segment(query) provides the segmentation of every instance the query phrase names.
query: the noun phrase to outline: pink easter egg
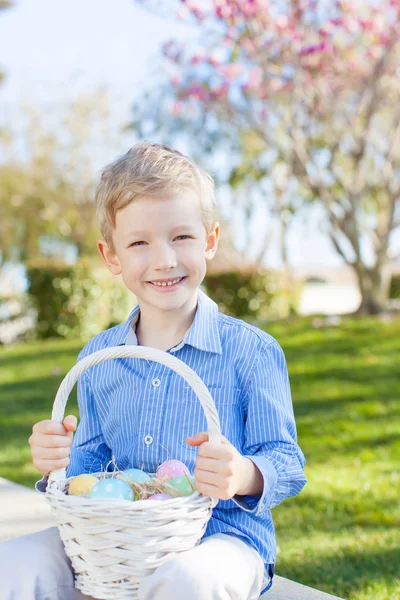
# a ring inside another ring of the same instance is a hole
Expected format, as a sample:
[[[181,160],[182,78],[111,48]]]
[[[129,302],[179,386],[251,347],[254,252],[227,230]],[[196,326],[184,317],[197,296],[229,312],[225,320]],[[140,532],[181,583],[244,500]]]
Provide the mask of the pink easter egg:
[[[168,500],[173,498],[167,494],[161,493],[158,493],[154,494],[146,499],[150,500],[163,501]]]
[[[161,479],[165,479],[169,481],[177,477],[185,475],[190,475],[189,469],[187,468],[185,464],[180,461],[176,460],[168,460],[161,464],[156,473],[157,477]]]

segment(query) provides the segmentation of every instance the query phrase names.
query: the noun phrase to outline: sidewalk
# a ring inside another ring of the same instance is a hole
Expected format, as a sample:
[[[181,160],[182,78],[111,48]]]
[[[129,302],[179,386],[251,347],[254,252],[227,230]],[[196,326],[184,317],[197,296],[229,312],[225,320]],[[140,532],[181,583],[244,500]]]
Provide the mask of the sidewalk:
[[[38,493],[34,490],[7,480],[0,477],[0,541],[4,541],[19,536],[35,532],[54,525],[51,515],[51,510],[45,499]]]

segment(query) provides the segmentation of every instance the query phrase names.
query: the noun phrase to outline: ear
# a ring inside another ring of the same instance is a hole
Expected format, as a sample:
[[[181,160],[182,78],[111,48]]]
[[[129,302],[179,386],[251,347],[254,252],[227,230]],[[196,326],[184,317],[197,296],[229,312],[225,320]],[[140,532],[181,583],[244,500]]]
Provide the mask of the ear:
[[[220,226],[218,222],[215,222],[209,234],[206,242],[205,255],[206,260],[212,260],[216,252],[218,246],[218,242],[220,230]]]
[[[117,255],[114,250],[111,249],[105,240],[98,240],[97,245],[99,251],[108,269],[115,275],[120,275],[122,271],[121,265]]]

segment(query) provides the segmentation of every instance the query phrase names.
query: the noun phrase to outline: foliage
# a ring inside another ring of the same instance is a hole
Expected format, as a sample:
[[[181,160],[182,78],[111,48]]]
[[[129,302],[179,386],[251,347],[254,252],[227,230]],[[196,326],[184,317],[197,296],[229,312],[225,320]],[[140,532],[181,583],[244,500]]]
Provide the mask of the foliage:
[[[352,600],[393,600],[398,597],[400,553],[399,535],[400,517],[398,497],[399,481],[398,463],[400,434],[399,423],[399,386],[400,320],[387,323],[374,319],[345,319],[339,327],[312,328],[311,319],[297,319],[268,325],[267,331],[281,343],[287,358],[300,445],[307,459],[306,472],[308,483],[298,497],[289,499],[273,510],[278,546],[277,574]],[[40,478],[31,463],[27,440],[34,422],[50,418],[52,403],[61,380],[74,363],[83,343],[75,341],[48,340],[0,349],[0,429],[2,433],[2,445],[0,449],[0,476],[31,486]],[[68,413],[77,414],[75,391],[67,403]]]
[[[134,300],[122,282],[114,279],[105,268],[82,259],[72,266],[61,263],[34,261],[29,263],[27,273],[30,284],[29,293],[38,311],[37,326],[37,335],[41,338],[57,337],[89,339],[101,331],[126,319],[130,306],[134,305]]]
[[[392,277],[391,281],[389,297],[392,299],[400,299],[400,276],[398,275]]]
[[[163,46],[164,70],[168,75],[165,85],[149,91],[135,106],[133,126],[141,133],[181,137],[182,130],[195,137],[197,150],[211,153],[210,164],[226,152],[227,180],[240,191],[249,212],[253,210],[249,188],[257,191],[263,203],[280,216],[283,238],[291,215],[310,201],[318,201],[323,209],[323,225],[337,253],[355,269],[363,299],[361,309],[370,312],[379,311],[387,295],[387,283],[383,275],[392,232],[400,225],[399,203],[400,187],[400,79],[398,65],[400,53],[400,0],[386,0],[379,2],[310,1],[282,3],[276,0],[211,0],[206,3],[183,0],[178,15],[198,28],[202,38],[198,48],[192,41],[184,44],[171,40]],[[143,6],[157,6],[150,0],[140,0]]]
[[[0,166],[0,264],[9,261],[25,263],[36,256],[49,256],[64,259],[68,255],[79,256],[92,256],[97,252],[95,243],[98,236],[94,199],[97,174],[95,160],[98,156],[100,148],[110,150],[115,144],[115,136],[112,132],[114,127],[109,120],[108,97],[102,92],[78,98],[56,115],[57,129],[51,129],[51,119],[31,107],[25,113],[23,137],[25,147],[23,152],[18,147],[18,136],[10,132],[10,136],[1,141],[5,159]]]
[[[281,319],[286,317],[296,312],[300,296],[300,283],[293,292],[292,284],[284,273],[260,270],[253,270],[215,273],[207,274],[203,284],[206,292],[219,306],[220,312],[239,318],[243,318],[247,316],[255,321]]]

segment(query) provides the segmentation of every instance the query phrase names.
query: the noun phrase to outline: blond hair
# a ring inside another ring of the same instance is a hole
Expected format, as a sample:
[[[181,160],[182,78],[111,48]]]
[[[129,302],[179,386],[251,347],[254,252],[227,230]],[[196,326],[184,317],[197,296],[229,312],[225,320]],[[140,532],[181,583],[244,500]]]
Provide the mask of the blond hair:
[[[110,164],[103,170],[96,194],[97,215],[101,233],[108,245],[113,249],[112,238],[112,232],[115,227],[117,212],[132,202],[138,197],[146,195],[159,197],[169,193],[179,193],[183,191],[192,191],[198,196],[201,210],[203,223],[208,235],[213,224],[213,215],[215,208],[215,199],[214,182],[211,176],[179,152],[167,146],[148,142],[142,142],[133,146],[127,153]]]

